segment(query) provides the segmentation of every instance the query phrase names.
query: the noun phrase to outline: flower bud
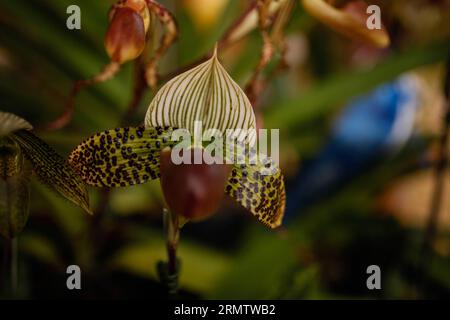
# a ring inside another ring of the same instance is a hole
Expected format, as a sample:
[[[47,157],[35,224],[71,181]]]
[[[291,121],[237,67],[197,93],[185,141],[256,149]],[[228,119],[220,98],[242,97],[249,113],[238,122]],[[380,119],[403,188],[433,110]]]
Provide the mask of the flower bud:
[[[132,9],[127,7],[120,7],[115,9],[106,34],[104,43],[108,54],[111,60],[120,64],[137,58],[142,52],[144,50],[146,39],[144,22],[141,16]]]
[[[186,218],[194,220],[203,219],[213,214],[218,208],[224,195],[225,185],[230,173],[230,166],[225,164],[207,164],[203,162],[200,164],[194,164],[194,154],[203,156],[204,150],[197,148],[195,149],[186,150],[183,152],[191,152],[191,164],[181,164],[177,165],[172,162],[170,149],[166,149],[161,152],[160,161],[161,184],[165,199],[171,211]]]
[[[370,30],[366,24],[368,17],[366,12],[368,5],[363,1],[357,0],[348,2],[341,8],[336,8],[329,4],[323,0],[301,0],[304,8],[311,15],[334,30],[342,34],[355,40],[363,42],[379,48],[389,47],[390,41],[389,35],[383,25],[380,29]]]
[[[146,34],[147,33],[151,20],[151,18],[149,10],[145,1],[146,0],[121,0],[112,6],[109,15],[110,22],[113,18],[117,9],[120,8],[129,8],[131,9],[140,15],[143,20],[145,29]]]

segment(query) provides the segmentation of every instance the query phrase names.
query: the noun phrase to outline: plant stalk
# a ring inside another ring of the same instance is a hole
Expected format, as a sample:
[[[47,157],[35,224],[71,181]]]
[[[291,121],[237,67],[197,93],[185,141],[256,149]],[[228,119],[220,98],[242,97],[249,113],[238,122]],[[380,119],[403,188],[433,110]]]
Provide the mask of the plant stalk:
[[[168,210],[164,209],[163,215],[165,239],[166,241],[167,255],[168,259],[167,262],[160,261],[157,266],[161,283],[166,287],[170,297],[175,297],[178,290],[178,283],[180,264],[179,260],[177,258],[177,250],[180,232],[178,215],[172,213]]]
[[[168,258],[168,268],[169,274],[175,274],[177,271],[177,250],[179,239],[179,230],[178,215],[170,213],[167,209],[164,209],[166,218],[166,233],[167,235],[166,242]]]

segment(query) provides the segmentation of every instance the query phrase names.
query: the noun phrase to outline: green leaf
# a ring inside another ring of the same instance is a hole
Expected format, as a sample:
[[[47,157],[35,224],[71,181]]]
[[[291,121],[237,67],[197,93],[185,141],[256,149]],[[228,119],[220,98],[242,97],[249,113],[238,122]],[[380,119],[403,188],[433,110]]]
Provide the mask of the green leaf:
[[[153,179],[159,178],[160,152],[164,147],[174,144],[171,139],[172,128],[152,128],[146,129],[142,126],[136,127],[118,128],[93,135],[82,143],[73,151],[69,157],[69,162],[87,184],[99,187],[121,187],[144,183]]]
[[[145,119],[145,127],[161,127],[170,126],[189,130],[193,135],[195,121],[201,121],[203,129],[216,129],[225,134],[227,129],[242,129],[247,130],[256,128],[255,116],[251,105],[245,94],[229,75],[217,59],[217,52],[209,60],[172,79],[160,89],[150,104]],[[245,139],[245,134],[243,133],[237,137],[241,141]],[[254,133],[249,139],[253,142],[257,138]]]
[[[0,137],[9,135],[9,134],[22,129],[27,130],[31,130],[33,129],[32,125],[25,120],[13,114],[5,112],[0,112]]]
[[[29,214],[29,185],[31,174],[31,166],[24,158],[19,146],[13,141],[8,138],[2,138],[0,142],[0,234],[7,238],[12,238],[21,232],[27,222]]]
[[[285,207],[285,190],[284,179],[278,166],[268,158],[259,158],[255,164],[251,164],[247,160],[245,164],[236,164],[233,168],[224,191],[253,214],[260,221],[271,228],[275,228],[281,225]],[[270,167],[272,172],[267,172]]]
[[[56,153],[49,145],[30,132],[22,130],[13,134],[12,137],[21,147],[25,156],[31,161],[34,171],[43,183],[89,213],[92,213],[89,208],[89,198],[86,187],[81,179],[61,156]]]

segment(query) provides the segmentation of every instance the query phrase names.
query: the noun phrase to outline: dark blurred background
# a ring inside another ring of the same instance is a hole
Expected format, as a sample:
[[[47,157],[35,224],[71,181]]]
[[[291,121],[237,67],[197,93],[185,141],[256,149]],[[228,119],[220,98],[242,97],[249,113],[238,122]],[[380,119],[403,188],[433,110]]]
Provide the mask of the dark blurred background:
[[[450,51],[450,1],[399,0],[395,1],[369,1],[381,5],[383,20],[393,42],[388,49],[380,50],[356,43],[335,33],[307,14],[296,0],[286,31],[288,68],[272,78],[254,106],[261,110],[265,128],[280,128],[281,164],[287,183],[287,207],[284,225],[280,230],[269,230],[227,198],[217,215],[201,223],[189,223],[182,229],[179,253],[182,263],[180,296],[192,298],[265,299],[379,298],[386,299],[450,298],[450,171],[444,171],[446,185],[434,236],[428,247],[424,244],[434,182],[432,167],[436,160],[444,103],[443,85],[446,58]],[[18,238],[19,249],[18,298],[165,298],[165,292],[157,279],[156,262],[165,258],[162,218],[163,199],[158,180],[144,185],[112,190],[110,194],[95,188],[90,188],[91,202],[96,214],[92,218],[37,182],[33,183],[30,219],[24,231]],[[102,44],[108,23],[107,13],[114,0],[0,0],[0,110],[15,113],[40,128],[61,113],[74,81],[95,75],[109,61]],[[65,156],[81,141],[94,133],[119,126],[140,124],[153,95],[148,89],[132,115],[125,118],[133,93],[135,70],[134,63],[127,63],[113,80],[85,89],[77,98],[73,121],[65,128],[53,132],[35,131],[38,135]],[[180,30],[178,40],[161,62],[160,72],[166,74],[190,63],[209,52],[225,29],[244,11],[249,1],[221,0],[161,0],[176,16]],[[244,87],[260,55],[261,37],[256,30],[219,53],[223,64],[237,82]],[[82,271],[82,291],[69,291],[66,287],[66,266],[78,264]],[[373,263],[381,268],[382,290],[368,290],[366,268]],[[68,30],[66,9],[71,3],[81,7],[81,30]],[[154,46],[162,30],[155,24]]]

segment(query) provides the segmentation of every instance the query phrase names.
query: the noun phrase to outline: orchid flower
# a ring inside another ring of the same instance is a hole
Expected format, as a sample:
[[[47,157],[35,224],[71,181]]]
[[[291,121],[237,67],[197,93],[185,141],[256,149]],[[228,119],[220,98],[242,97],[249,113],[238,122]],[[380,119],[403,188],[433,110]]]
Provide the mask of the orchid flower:
[[[254,132],[247,135],[241,134],[233,136],[241,147],[246,140],[252,148],[236,148],[230,156],[249,160],[254,153],[256,121],[252,106],[242,90],[233,80],[219,62],[216,49],[213,56],[207,61],[179,75],[168,82],[158,91],[150,104],[145,119],[145,126],[120,128],[97,133],[84,141],[69,155],[69,162],[87,184],[99,187],[122,187],[144,183],[150,180],[161,178],[161,184],[164,196],[171,211],[190,220],[197,220],[207,217],[216,210],[224,193],[229,195],[247,209],[263,223],[272,228],[279,226],[282,220],[285,204],[285,193],[283,177],[279,168],[270,158],[261,157],[255,162],[247,161],[231,164],[223,163],[175,164],[170,157],[178,142],[173,138],[180,129],[189,132],[196,132],[196,123],[201,122],[203,131],[213,129],[226,135],[227,129],[240,129]],[[207,149],[201,143],[190,147],[194,152],[207,153]],[[270,167],[270,175],[265,172]]]

